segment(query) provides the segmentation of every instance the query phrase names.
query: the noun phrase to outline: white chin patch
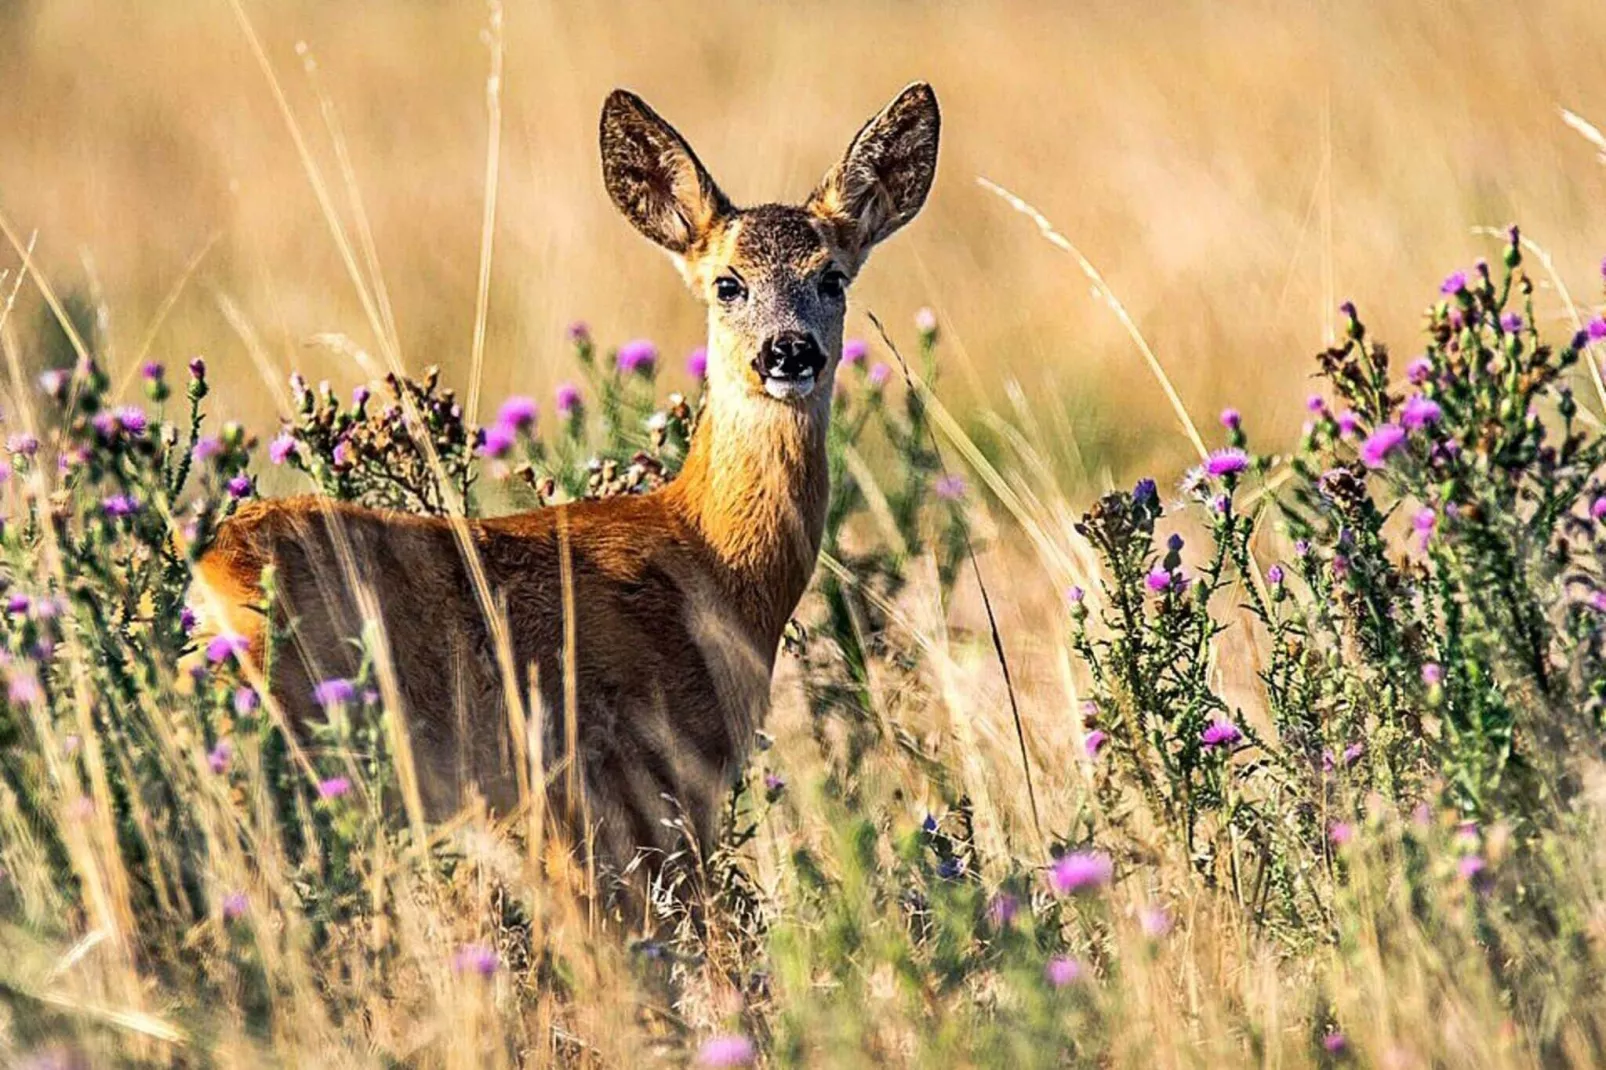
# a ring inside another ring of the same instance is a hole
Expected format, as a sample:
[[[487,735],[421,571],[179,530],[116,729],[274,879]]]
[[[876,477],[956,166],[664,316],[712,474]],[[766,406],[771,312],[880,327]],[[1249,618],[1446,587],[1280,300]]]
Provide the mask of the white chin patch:
[[[804,378],[794,379],[782,379],[764,378],[764,390],[773,398],[780,400],[802,399],[808,397],[814,390],[816,383],[816,376],[810,375]]]

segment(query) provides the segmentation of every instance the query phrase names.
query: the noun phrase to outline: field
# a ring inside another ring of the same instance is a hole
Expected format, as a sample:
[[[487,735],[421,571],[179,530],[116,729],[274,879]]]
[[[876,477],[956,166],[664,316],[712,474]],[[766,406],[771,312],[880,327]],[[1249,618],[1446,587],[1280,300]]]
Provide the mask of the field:
[[[5,420],[0,756],[0,1061],[8,1065],[1591,1066],[1606,1060],[1606,858],[1601,857],[1606,635],[1603,261],[1606,125],[1606,8],[1587,2],[1425,4],[987,3],[476,5],[262,2],[125,6],[25,0],[0,7],[0,410]],[[436,511],[467,475],[479,513],[610,493],[586,462],[648,453],[673,473],[700,388],[683,359],[703,338],[702,314],[674,273],[609,204],[597,161],[597,108],[615,85],[636,89],[682,130],[737,200],[801,199],[871,111],[916,78],[935,85],[945,118],[937,187],[919,219],[874,256],[853,291],[847,330],[870,354],[845,374],[830,447],[836,481],[825,555],[780,662],[767,738],[731,798],[727,836],[693,906],[668,896],[640,933],[606,924],[538,820],[498,821],[474,809],[438,828],[377,801],[414,792],[398,715],[380,694],[347,701],[305,754],[288,745],[239,659],[194,639],[182,614],[191,554],[240,500],[309,490]],[[415,453],[345,429],[385,423],[395,372],[417,383],[440,464],[408,467],[412,498],[381,485]],[[502,457],[476,437],[507,397],[529,395],[543,415]],[[660,353],[649,375],[617,368],[616,347],[645,337]],[[571,381],[585,400],[566,411],[553,390]]]

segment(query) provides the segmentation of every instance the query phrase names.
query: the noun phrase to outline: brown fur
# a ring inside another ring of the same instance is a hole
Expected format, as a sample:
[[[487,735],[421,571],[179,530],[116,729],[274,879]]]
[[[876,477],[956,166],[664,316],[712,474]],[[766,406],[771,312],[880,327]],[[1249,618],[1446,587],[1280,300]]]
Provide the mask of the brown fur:
[[[660,854],[676,846],[666,822],[684,814],[704,847],[712,836],[722,793],[746,756],[768,705],[769,682],[782,630],[808,584],[819,549],[829,489],[825,445],[835,356],[841,348],[841,306],[815,294],[814,279],[831,263],[857,269],[868,248],[840,244],[840,205],[830,217],[808,208],[733,209],[679,135],[636,98],[615,93],[604,112],[601,135],[609,192],[635,225],[678,258],[693,289],[702,294],[721,272],[740,272],[753,295],[742,311],[711,308],[709,401],[679,478],[655,494],[565,505],[509,517],[465,522],[492,596],[503,609],[521,696],[535,680],[542,753],[552,774],[566,757],[566,694],[574,694],[577,761],[592,828],[601,860],[620,866],[641,848]],[[267,656],[264,620],[253,611],[267,566],[275,568],[280,622],[290,625],[292,644],[271,662],[271,690],[298,726],[323,715],[312,695],[318,680],[355,673],[364,621],[359,590],[372,592],[399,683],[427,811],[437,817],[455,810],[471,782],[503,813],[517,804],[517,784],[497,652],[451,521],[375,511],[306,497],[252,504],[223,526],[199,568],[200,608],[212,611],[213,627],[247,636],[258,665]],[[833,356],[813,394],[780,400],[766,395],[750,359],[768,331],[806,329]],[[895,181],[923,201],[935,160],[935,102],[921,86],[932,142],[900,165],[925,174]],[[572,813],[563,775],[549,775],[555,813]]]

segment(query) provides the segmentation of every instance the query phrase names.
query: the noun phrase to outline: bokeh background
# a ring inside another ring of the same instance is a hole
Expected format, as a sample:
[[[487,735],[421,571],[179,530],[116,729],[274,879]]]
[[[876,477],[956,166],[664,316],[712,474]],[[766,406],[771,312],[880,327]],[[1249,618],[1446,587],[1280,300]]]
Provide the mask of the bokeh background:
[[[924,216],[874,257],[856,290],[851,333],[870,336],[869,309],[908,339],[914,310],[933,306],[946,331],[942,393],[962,413],[1009,406],[1012,382],[1075,477],[1092,483],[1186,460],[1189,447],[1132,342],[1071,259],[975,179],[986,175],[1034,203],[1101,269],[1202,425],[1229,402],[1251,413],[1262,445],[1298,430],[1302,369],[1328,335],[1339,299],[1356,299],[1376,331],[1408,351],[1438,276],[1498,247],[1473,229],[1520,221],[1580,297],[1597,298],[1606,171],[1596,149],[1561,121],[1560,107],[1606,123],[1606,7],[1597,0],[1241,3],[1172,0],[1022,4],[860,0],[848,5],[716,0],[565,4],[519,1],[504,11],[501,150],[481,408],[513,390],[545,393],[566,371],[565,324],[585,319],[604,343],[651,336],[674,367],[701,336],[701,317],[667,264],[614,213],[600,183],[594,124],[603,94],[618,84],[638,90],[683,131],[737,201],[801,198],[870,113],[915,77],[936,85],[946,118],[939,182]],[[345,386],[364,377],[348,357],[307,340],[334,331],[371,350],[377,345],[273,92],[230,0],[149,4],[8,0],[0,5],[0,209],[21,237],[37,232],[37,260],[57,288],[98,310],[102,359],[122,371],[145,343],[170,364],[205,353],[221,380],[221,405],[263,427],[277,404],[240,336],[243,320],[279,374],[295,367]],[[357,213],[340,177],[344,153],[372,233],[406,365],[440,364],[465,387],[474,330],[488,136],[489,9],[481,3],[241,1],[350,233]],[[30,361],[49,345],[30,286],[13,321]]]

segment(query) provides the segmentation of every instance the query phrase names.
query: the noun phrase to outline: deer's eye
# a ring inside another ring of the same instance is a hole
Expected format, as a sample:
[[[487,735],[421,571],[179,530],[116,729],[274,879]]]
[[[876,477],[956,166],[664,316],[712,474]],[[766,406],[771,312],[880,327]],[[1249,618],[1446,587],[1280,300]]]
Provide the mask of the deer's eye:
[[[844,296],[848,281],[847,277],[843,272],[833,269],[826,272],[820,280],[819,287],[821,294],[825,297],[833,300],[840,299]]]
[[[723,276],[716,278],[714,284],[715,297],[721,302],[728,304],[739,300],[745,293],[745,288],[739,279],[732,276]]]

